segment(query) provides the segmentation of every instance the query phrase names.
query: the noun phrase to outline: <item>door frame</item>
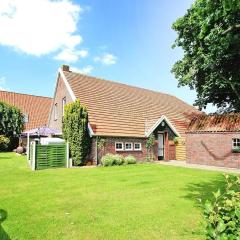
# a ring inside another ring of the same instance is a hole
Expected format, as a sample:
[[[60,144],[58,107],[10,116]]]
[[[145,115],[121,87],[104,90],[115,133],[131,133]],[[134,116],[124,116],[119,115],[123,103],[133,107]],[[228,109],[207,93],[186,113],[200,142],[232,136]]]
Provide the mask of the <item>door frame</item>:
[[[158,141],[158,152],[157,150],[158,157],[157,155],[159,161],[160,160],[164,160],[165,156],[165,133],[163,132],[158,132],[157,134],[158,138],[157,143]],[[162,135],[162,140],[163,144],[162,149],[162,155],[163,156],[159,155],[159,135]]]

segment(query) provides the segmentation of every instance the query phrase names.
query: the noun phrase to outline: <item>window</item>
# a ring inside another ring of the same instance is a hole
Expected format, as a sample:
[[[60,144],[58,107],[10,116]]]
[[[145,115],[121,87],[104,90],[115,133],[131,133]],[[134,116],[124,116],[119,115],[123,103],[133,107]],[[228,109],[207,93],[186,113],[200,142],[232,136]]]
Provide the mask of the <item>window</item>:
[[[26,113],[23,114],[24,122],[24,123],[28,123],[29,121],[29,115]]]
[[[237,148],[240,147],[240,139],[238,138],[233,138],[232,140],[232,144],[233,148]]]
[[[141,151],[142,147],[141,148],[141,143],[134,143],[134,150],[139,151]]]
[[[133,150],[133,143],[127,142],[125,144],[125,150],[127,151],[131,150],[129,151]]]
[[[54,120],[57,120],[58,116],[57,107],[57,103],[55,103],[54,108]]]
[[[115,145],[115,150],[118,151],[123,151],[124,150],[123,147],[123,143],[121,142],[116,142]]]
[[[62,100],[62,116],[64,116],[64,111],[66,103],[66,98],[65,96]]]

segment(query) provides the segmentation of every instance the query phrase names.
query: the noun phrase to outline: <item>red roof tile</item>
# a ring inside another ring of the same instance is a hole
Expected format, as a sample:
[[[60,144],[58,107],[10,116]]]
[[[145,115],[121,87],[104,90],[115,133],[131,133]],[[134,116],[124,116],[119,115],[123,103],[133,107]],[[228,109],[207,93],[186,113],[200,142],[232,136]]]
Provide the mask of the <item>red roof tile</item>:
[[[233,132],[240,131],[240,113],[236,113],[236,114],[213,115],[204,115],[193,118],[189,126],[188,131],[189,132]]]
[[[76,97],[80,99],[81,103],[87,106],[89,114],[89,121],[96,135],[109,136],[119,136],[144,137],[146,132],[153,126],[162,115],[165,115],[181,135],[185,133],[186,129],[186,122],[189,123],[189,122],[184,113],[198,112],[195,108],[175,97],[170,95],[149,90],[118,83],[84,75],[72,72],[64,71],[64,74]]]
[[[25,94],[3,91],[0,90],[0,101],[2,101],[19,108],[23,114],[28,114],[28,123],[25,124],[25,130],[28,130],[46,125],[48,124],[48,118],[50,110],[52,99],[48,97],[44,97]]]

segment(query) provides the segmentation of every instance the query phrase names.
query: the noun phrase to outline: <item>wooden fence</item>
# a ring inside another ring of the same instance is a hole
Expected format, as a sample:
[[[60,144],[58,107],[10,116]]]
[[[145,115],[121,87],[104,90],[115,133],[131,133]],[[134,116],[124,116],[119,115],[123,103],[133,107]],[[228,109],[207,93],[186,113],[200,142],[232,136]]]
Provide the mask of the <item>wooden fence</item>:
[[[51,168],[58,168],[69,167],[69,156],[68,145],[67,143],[61,144],[41,145],[34,142],[31,144],[29,156],[30,156],[30,163],[32,170],[39,170]]]

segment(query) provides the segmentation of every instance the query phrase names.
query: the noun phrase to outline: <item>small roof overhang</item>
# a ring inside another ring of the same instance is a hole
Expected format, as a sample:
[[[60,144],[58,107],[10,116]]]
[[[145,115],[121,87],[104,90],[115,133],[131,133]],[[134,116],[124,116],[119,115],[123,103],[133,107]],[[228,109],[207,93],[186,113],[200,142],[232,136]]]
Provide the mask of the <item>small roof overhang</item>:
[[[171,123],[165,115],[162,115],[156,122],[145,134],[146,137],[149,137],[151,133],[153,133],[156,128],[157,128],[164,120],[167,124],[177,137],[181,137],[180,133],[176,130],[176,129]]]

